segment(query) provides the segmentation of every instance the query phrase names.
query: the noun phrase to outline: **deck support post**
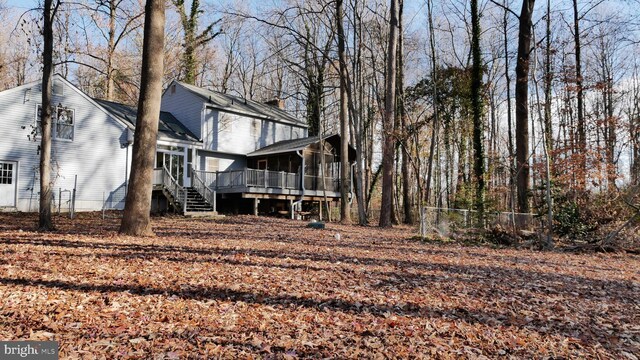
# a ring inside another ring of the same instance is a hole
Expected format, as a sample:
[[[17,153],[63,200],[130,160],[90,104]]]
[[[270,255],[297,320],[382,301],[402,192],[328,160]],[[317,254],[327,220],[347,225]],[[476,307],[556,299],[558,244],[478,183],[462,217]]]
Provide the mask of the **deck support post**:
[[[291,204],[289,204],[291,216],[292,221],[294,218],[294,212],[295,214],[294,207],[294,203],[293,199],[290,199],[289,202]]]
[[[256,216],[258,216],[258,206],[260,202],[261,201],[257,198],[254,198],[253,205],[253,214]]]

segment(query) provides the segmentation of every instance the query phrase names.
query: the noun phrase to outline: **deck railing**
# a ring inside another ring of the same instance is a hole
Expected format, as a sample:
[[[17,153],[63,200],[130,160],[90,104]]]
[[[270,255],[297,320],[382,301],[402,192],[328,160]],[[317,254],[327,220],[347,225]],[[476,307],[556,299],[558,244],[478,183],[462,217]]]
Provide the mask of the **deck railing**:
[[[300,175],[296,173],[292,173],[281,171],[276,171],[246,168],[239,170],[232,170],[216,172],[211,172],[196,170],[194,172],[201,180],[203,185],[213,190],[247,187],[295,190],[301,190]],[[305,190],[323,190],[323,186],[322,177],[305,175]],[[332,192],[340,192],[340,185],[339,180],[332,177],[325,177],[326,190]]]
[[[331,192],[340,192],[340,180],[336,178],[330,177],[325,177],[324,183],[321,176],[315,176],[305,175],[305,189],[321,191],[325,189]]]

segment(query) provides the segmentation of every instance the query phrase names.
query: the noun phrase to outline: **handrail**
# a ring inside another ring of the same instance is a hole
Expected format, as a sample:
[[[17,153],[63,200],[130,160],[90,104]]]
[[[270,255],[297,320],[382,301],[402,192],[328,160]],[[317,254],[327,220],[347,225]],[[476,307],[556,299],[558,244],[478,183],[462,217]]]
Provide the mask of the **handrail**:
[[[198,170],[192,170],[192,180],[193,186],[205,199],[209,204],[213,206],[214,211],[216,211],[216,192],[207,186],[201,178]]]
[[[170,192],[176,202],[183,206],[183,212],[186,212],[187,194],[186,188],[185,188],[178,183],[167,168],[163,166],[162,184],[165,189]]]

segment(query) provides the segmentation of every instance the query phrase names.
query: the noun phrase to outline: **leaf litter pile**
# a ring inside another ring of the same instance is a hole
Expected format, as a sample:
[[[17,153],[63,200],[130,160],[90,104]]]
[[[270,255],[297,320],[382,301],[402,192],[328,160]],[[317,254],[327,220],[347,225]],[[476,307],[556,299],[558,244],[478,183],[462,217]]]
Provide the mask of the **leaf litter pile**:
[[[325,230],[306,229],[306,222],[247,216],[230,217],[220,221],[174,217],[154,218],[155,238],[136,238],[117,235],[118,218],[103,220],[98,214],[82,214],[73,221],[60,217],[56,219],[57,233],[35,232],[36,215],[0,214],[0,340],[54,340],[60,343],[61,358],[117,358],[172,359],[195,358],[435,358],[448,359],[471,358],[592,358],[637,359],[640,355],[640,262],[638,256],[623,254],[574,254],[425,243],[410,239],[413,233],[407,228],[381,229],[329,224]]]

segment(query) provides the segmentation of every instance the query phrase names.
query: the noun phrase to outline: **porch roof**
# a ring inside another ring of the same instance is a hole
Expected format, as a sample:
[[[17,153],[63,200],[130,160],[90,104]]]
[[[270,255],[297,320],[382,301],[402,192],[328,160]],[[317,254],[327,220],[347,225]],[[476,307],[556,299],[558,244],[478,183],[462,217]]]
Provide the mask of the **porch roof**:
[[[158,130],[159,135],[172,140],[182,141],[199,142],[198,138],[169,112],[160,111]],[[99,99],[93,99],[109,112],[115,116],[134,126],[135,128],[137,117],[137,109],[128,105]]]
[[[280,141],[247,154],[248,157],[254,157],[279,154],[293,152],[303,150],[313,144],[320,143],[320,136],[311,136],[311,137],[289,140]],[[340,154],[340,135],[336,134],[326,135],[322,139],[329,143],[337,149],[339,156]],[[356,153],[355,149],[349,144],[349,162],[355,161]]]

